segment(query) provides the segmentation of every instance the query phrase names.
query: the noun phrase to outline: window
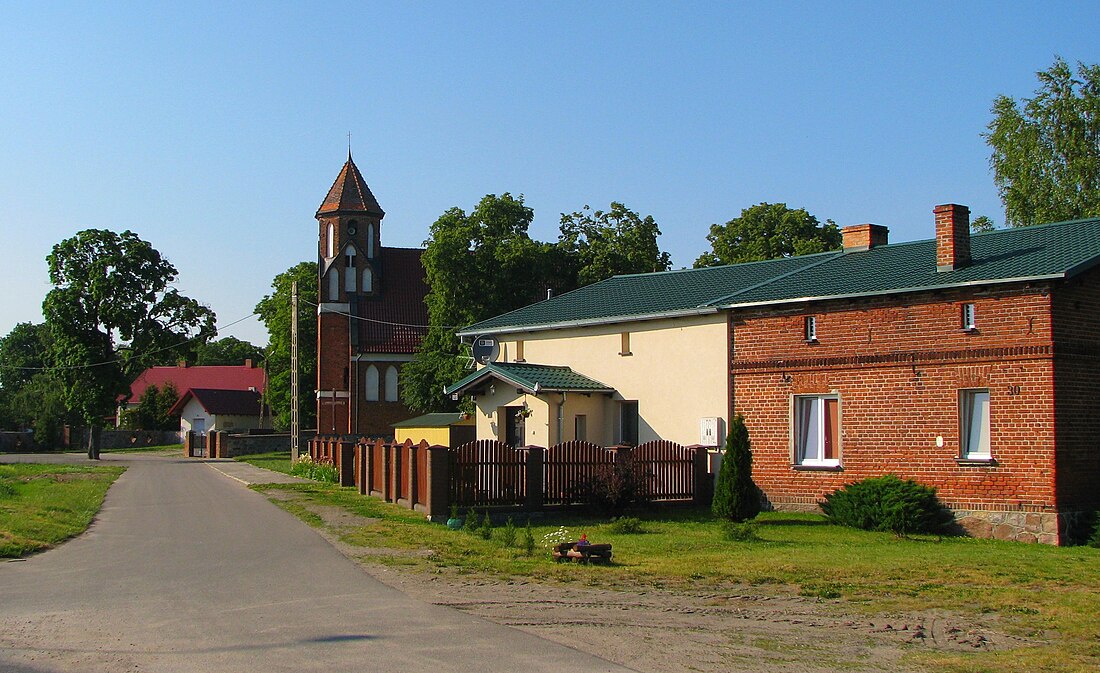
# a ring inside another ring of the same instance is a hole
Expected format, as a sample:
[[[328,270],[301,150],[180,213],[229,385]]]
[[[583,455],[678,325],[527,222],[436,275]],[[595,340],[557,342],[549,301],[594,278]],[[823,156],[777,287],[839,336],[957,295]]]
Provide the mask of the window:
[[[960,410],[960,438],[961,458],[977,460],[991,460],[990,443],[990,395],[988,389],[960,390],[959,406]]]
[[[335,229],[334,224],[330,222],[327,226],[326,231],[326,258],[332,258],[335,254],[335,246],[336,242],[335,237]]]
[[[333,267],[329,273],[329,299],[335,301],[339,299],[339,273],[337,268]]]
[[[627,356],[632,355],[630,344],[630,332],[621,332],[621,349],[619,355],[623,356]]]
[[[639,410],[637,401],[622,401],[619,406],[619,435],[618,440],[620,444],[634,446],[638,444],[639,432]]]
[[[525,362],[524,351],[524,340],[517,340],[516,345],[516,351],[515,362]]]
[[[817,341],[816,320],[816,316],[806,316],[804,320],[804,334],[805,340],[810,342]]]
[[[368,223],[366,232],[367,240],[367,257],[372,260],[375,256],[374,247],[374,233],[375,229],[373,223]]]
[[[966,303],[961,305],[961,326],[963,330],[976,330],[976,317],[975,304],[971,303]]]
[[[795,434],[794,449],[795,463],[799,465],[825,467],[837,467],[840,463],[839,398],[834,395],[796,396],[794,400],[794,409],[795,417],[793,425]]]
[[[385,379],[385,401],[390,402],[394,402],[398,401],[398,372],[396,366],[389,366],[386,372]]]
[[[363,269],[363,287],[362,289],[364,293],[369,293],[373,291],[373,273],[371,268],[369,267]]]
[[[586,415],[581,415],[579,414],[575,416],[575,430],[574,437],[575,441],[587,441],[587,420]]]
[[[354,247],[349,246],[346,250],[345,259],[345,290],[348,292],[356,292],[356,287],[357,275],[355,269],[355,261],[356,253]]]
[[[374,402],[379,400],[379,375],[376,365],[369,365],[366,371],[365,378],[365,399],[369,402]]]

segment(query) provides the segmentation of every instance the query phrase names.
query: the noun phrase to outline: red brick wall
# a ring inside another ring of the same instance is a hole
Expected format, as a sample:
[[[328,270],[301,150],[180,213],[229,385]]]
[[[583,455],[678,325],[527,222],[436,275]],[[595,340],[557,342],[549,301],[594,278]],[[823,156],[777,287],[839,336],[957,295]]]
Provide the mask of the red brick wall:
[[[1053,362],[1051,355],[1051,313],[1049,297],[1040,288],[961,291],[799,305],[778,316],[769,311],[736,311],[731,315],[733,411],[745,415],[754,451],[754,478],[772,504],[778,507],[809,507],[843,484],[891,472],[938,488],[941,499],[955,509],[1051,510],[1055,505],[1054,476]],[[840,396],[841,471],[795,470],[791,464],[791,401],[794,394],[835,392]],[[978,387],[990,389],[992,465],[960,464],[958,390]],[[977,331],[961,330],[960,306],[964,301],[976,304]],[[804,316],[816,315],[818,343],[804,341]]]
[[[347,317],[334,313],[320,313],[318,317],[318,344],[317,391],[331,397],[319,397],[317,401],[317,419],[319,432],[325,433],[350,434],[348,397],[337,397],[335,406],[332,405],[331,391],[347,393],[350,380],[350,337]]]
[[[355,434],[374,437],[392,438],[394,433],[392,427],[393,423],[411,418],[420,414],[410,411],[401,401],[393,402],[385,402],[385,377],[387,369],[391,366],[398,367],[399,387],[398,392],[400,397],[400,373],[404,364],[392,362],[357,362],[356,397],[357,405],[356,416],[352,423],[356,425]],[[366,371],[371,364],[375,365],[379,373],[378,388],[379,401],[367,402],[365,393]]]
[[[1098,440],[1097,423],[1100,418],[1100,270],[1094,270],[1055,288],[1052,293],[1053,314],[1055,319],[1055,395],[1059,411],[1055,426],[1058,449],[1057,471],[1058,505],[1064,511],[1100,509],[1100,449]]]

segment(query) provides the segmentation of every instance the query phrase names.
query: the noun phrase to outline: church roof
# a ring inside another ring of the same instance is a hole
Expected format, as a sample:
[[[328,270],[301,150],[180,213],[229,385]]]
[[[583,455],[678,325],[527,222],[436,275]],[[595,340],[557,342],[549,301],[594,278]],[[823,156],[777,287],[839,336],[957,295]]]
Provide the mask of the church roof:
[[[364,212],[383,217],[384,213],[349,154],[348,159],[333,184],[317,212],[318,215],[339,212]]]
[[[375,262],[378,273],[379,292],[372,296],[359,296],[356,314],[359,332],[358,353],[414,354],[427,332],[428,317],[425,299],[428,291],[421,259],[422,249],[381,247],[379,258]]]

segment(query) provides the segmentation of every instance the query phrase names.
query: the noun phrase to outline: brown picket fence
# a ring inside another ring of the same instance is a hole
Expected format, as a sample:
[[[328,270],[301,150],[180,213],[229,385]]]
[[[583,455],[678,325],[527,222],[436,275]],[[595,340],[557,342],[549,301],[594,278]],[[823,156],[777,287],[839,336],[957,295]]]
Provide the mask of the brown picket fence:
[[[524,505],[526,500],[526,480],[527,452],[495,440],[477,440],[450,450],[450,472],[451,502],[456,503],[461,507],[476,507]]]
[[[647,500],[663,501],[692,499],[695,495],[696,481],[695,466],[695,449],[686,448],[676,443],[665,440],[657,440],[638,445],[630,450],[630,460],[646,477],[647,491],[644,495]]]
[[[596,477],[601,469],[607,469],[614,465],[616,452],[599,445],[587,442],[571,441],[550,447],[546,452],[544,460],[543,501],[544,505],[561,505],[568,504],[576,500],[583,485]]]

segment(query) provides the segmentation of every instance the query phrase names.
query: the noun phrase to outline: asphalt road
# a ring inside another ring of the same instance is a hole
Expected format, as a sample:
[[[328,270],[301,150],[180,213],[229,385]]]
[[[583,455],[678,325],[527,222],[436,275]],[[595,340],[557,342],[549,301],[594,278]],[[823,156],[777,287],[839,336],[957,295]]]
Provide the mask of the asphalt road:
[[[192,459],[145,455],[105,454],[104,464],[119,463],[129,467],[110,490],[98,518],[83,536],[24,561],[0,562],[0,671],[15,673],[80,672],[175,672],[312,671],[399,672],[491,671],[533,673],[544,671],[629,671],[621,666],[492,622],[413,599],[371,578],[304,524],[212,466]],[[57,460],[86,462],[75,455]]]

